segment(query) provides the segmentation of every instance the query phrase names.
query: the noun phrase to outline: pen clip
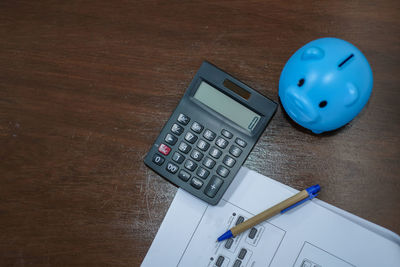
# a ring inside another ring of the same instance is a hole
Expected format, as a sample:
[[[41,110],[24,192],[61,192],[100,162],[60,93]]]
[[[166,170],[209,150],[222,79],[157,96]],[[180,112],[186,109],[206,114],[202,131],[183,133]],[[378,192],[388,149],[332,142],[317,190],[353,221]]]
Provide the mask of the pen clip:
[[[309,193],[309,196],[306,198],[284,209],[280,212],[282,214],[290,210],[307,201],[312,199],[318,195],[317,193],[313,194],[314,193]]]

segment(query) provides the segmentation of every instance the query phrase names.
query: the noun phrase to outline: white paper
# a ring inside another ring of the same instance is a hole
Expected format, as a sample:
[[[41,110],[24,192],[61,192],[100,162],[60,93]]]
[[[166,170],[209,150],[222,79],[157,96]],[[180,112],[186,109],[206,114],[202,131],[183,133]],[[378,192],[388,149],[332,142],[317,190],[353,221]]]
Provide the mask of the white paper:
[[[255,227],[253,236],[249,236],[251,229],[229,241],[216,242],[217,237],[233,226],[239,217],[249,218],[293,195],[295,190],[246,168],[242,168],[220,202],[217,206],[211,206],[184,191],[179,189],[161,226],[142,264],[143,267],[152,266],[216,266],[217,261],[223,259],[222,266],[244,266],[248,267],[263,266],[325,267],[336,266],[400,266],[400,237],[387,230],[318,200],[313,200],[293,209],[282,215],[278,215]],[[240,260],[239,255],[242,250],[247,252]]]

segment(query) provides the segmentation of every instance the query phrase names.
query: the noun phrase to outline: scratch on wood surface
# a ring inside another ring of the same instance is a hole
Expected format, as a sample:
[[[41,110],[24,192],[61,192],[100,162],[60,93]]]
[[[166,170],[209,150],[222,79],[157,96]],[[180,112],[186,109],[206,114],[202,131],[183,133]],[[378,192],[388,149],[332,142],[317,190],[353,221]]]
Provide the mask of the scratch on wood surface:
[[[146,200],[146,207],[150,223],[151,223],[153,222],[152,217],[150,211],[148,198],[148,194],[147,193],[145,198]]]
[[[153,207],[156,203],[157,197],[158,199],[159,194],[155,194],[155,195],[152,202],[152,205]]]
[[[86,141],[87,143],[92,135],[92,132],[90,132],[88,136],[86,137]]]
[[[149,220],[151,223],[151,225],[153,221],[152,218],[149,205],[149,196],[148,192],[150,191],[150,185],[151,175],[148,173],[147,172],[146,179],[146,186],[145,195],[146,207],[149,218]]]
[[[99,208],[102,209],[114,198],[112,196],[111,198],[103,202],[102,206]]]

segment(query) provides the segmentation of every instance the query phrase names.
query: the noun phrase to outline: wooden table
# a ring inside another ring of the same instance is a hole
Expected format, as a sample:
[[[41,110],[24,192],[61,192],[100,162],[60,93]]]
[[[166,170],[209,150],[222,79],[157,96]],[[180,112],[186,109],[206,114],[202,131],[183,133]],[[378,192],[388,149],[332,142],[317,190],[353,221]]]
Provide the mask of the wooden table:
[[[0,266],[137,266],[142,261],[165,215],[177,189],[174,185],[161,178],[143,164],[143,158],[181,97],[203,60],[210,61],[274,100],[278,102],[278,83],[281,70],[292,53],[307,42],[320,37],[333,36],[350,41],[364,52],[374,71],[374,87],[370,101],[358,117],[339,131],[321,135],[313,135],[297,126],[284,114],[281,106],[244,165],[299,190],[315,182],[323,185],[320,199],[400,233],[400,75],[400,1],[276,1],[49,1],[2,1],[0,6]]]

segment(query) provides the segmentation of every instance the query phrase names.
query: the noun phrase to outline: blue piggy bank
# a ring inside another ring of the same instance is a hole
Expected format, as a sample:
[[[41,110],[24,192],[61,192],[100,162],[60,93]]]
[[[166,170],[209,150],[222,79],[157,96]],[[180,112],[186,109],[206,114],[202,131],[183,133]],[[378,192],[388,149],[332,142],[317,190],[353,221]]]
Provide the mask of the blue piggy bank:
[[[372,92],[373,80],[372,70],[365,56],[353,45],[346,41],[335,38],[323,38],[312,41],[296,51],[286,64],[280,76],[279,89],[279,95],[282,104],[287,113],[295,122],[317,134],[339,128],[349,122],[360,112],[367,102]]]

